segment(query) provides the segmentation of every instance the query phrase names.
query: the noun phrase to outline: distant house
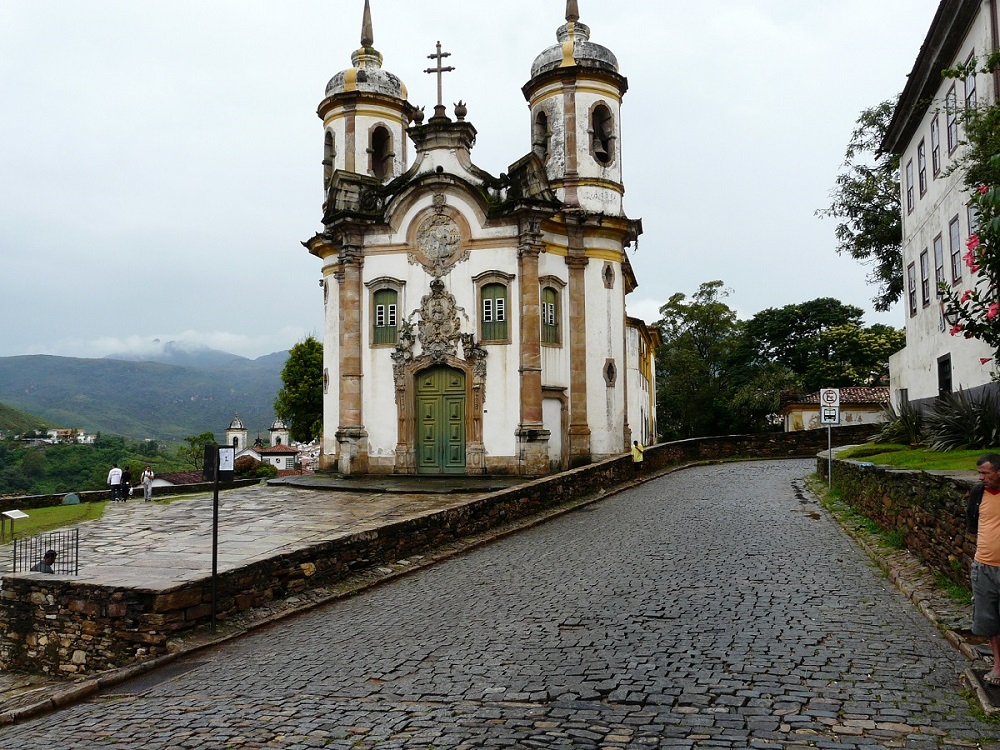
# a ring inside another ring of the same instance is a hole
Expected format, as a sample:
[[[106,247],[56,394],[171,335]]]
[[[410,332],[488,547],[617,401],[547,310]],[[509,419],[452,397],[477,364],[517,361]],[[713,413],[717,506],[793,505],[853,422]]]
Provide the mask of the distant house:
[[[279,444],[274,446],[258,448],[256,451],[259,456],[261,462],[274,466],[279,472],[295,470],[295,462],[298,455],[298,450],[292,446]]]
[[[840,389],[840,408],[841,424],[871,424],[885,421],[885,410],[889,403],[889,387],[847,387]],[[806,396],[784,402],[781,409],[781,415],[786,432],[820,428],[819,399],[819,390]]]

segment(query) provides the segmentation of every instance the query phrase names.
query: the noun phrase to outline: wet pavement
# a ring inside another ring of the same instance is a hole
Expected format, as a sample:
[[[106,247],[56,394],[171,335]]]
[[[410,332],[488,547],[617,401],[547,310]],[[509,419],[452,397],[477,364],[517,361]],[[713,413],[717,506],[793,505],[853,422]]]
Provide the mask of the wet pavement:
[[[328,748],[430,750],[434,748],[925,748],[993,746],[1000,731],[973,712],[956,679],[969,663],[874,566],[860,549],[804,490],[801,479],[815,468],[813,461],[782,461],[692,468],[654,479],[507,538],[213,649],[204,650],[70,707],[0,730],[0,748]],[[295,494],[267,504],[267,493],[308,491],[256,487],[245,496],[252,507],[275,507],[269,519],[281,525]],[[338,500],[342,512],[372,523],[374,513]],[[135,511],[129,504],[108,515],[124,525]]]

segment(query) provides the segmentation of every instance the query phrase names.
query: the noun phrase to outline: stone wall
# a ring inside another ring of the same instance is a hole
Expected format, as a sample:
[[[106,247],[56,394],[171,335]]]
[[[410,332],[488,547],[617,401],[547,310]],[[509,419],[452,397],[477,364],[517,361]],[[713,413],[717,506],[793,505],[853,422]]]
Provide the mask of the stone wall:
[[[913,471],[873,465],[865,462],[834,459],[833,464],[833,483],[845,503],[889,532],[898,532],[907,548],[933,569],[955,583],[968,587],[970,566],[975,552],[975,537],[965,532],[965,503],[968,492],[976,480],[958,478],[946,472]],[[817,471],[822,477],[827,478],[828,460],[823,457],[817,460]]]
[[[165,591],[103,587],[76,582],[71,578],[30,575],[5,576],[0,604],[0,664],[1,668],[69,675],[93,673],[166,652],[169,639],[176,634],[205,624],[210,620],[211,582],[209,577]],[[354,534],[221,574],[218,583],[218,613],[220,617],[300,592],[308,587],[336,582],[353,571],[391,562],[556,506],[566,501],[601,494],[627,483],[634,476],[630,456],[625,455],[495,492],[456,508],[391,524],[374,531]],[[813,456],[827,445],[826,430],[696,439],[651,446],[645,452],[647,472],[676,465],[735,458],[779,458]],[[871,433],[871,425],[833,429],[834,446],[860,442]]]

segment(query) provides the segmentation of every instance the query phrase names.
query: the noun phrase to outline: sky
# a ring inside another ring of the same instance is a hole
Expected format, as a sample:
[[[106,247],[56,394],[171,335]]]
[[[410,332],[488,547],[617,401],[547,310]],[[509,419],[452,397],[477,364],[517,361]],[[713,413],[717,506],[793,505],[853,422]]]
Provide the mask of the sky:
[[[220,349],[251,358],[286,349],[309,334],[322,338],[321,262],[299,244],[321,230],[323,129],[316,110],[331,76],[348,67],[360,40],[363,0],[0,0],[0,321],[0,356],[43,354],[86,357],[147,350],[167,341]],[[591,27],[591,40],[612,49],[629,84],[621,115],[626,214],[643,222],[644,233],[629,255],[640,286],[626,299],[629,313],[654,323],[660,307],[677,291],[691,296],[703,282],[719,279],[732,291],[726,301],[744,319],[763,309],[830,296],[865,309],[865,321],[903,327],[902,309],[874,314],[867,267],[836,253],[835,221],[814,215],[826,206],[858,113],[900,92],[938,5],[937,0],[720,0],[702,3],[673,0],[579,1],[581,21]],[[478,135],[472,159],[486,171],[498,175],[530,150],[530,117],[521,91],[536,55],[553,44],[565,14],[565,0],[371,0],[375,46],[384,56],[383,67],[403,79],[411,102],[430,111],[437,100],[435,78],[423,72],[439,39],[455,71],[444,76],[444,102],[465,101]]]

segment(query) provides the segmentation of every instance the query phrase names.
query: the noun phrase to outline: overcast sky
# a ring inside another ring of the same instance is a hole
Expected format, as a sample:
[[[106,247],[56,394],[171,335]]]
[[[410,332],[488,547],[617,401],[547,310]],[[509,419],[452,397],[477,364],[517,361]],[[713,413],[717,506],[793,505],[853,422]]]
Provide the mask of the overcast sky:
[[[40,353],[93,357],[143,348],[155,339],[201,344],[252,357],[287,348],[308,334],[322,336],[321,264],[299,244],[321,229],[322,125],[315,112],[331,76],[350,66],[350,52],[359,46],[363,0],[0,0],[0,320],[0,356]],[[733,290],[728,302],[744,319],[763,309],[830,295],[866,309],[866,321],[903,326],[903,313],[873,314],[866,267],[835,253],[834,221],[813,216],[826,205],[858,112],[900,92],[938,4],[936,0],[628,0],[616,3],[579,0],[581,20],[591,27],[592,40],[613,50],[630,85],[621,111],[626,214],[642,219],[645,232],[631,256],[640,287],[628,297],[629,313],[655,322],[658,308],[675,292],[693,293],[702,282],[720,278]],[[472,157],[479,166],[496,175],[530,150],[530,120],[521,89],[536,55],[552,44],[565,12],[565,0],[371,0],[375,42],[387,69],[404,79],[411,102],[431,110],[436,98],[434,77],[422,73],[439,39],[457,70],[445,76],[445,102],[465,101],[479,136]]]

